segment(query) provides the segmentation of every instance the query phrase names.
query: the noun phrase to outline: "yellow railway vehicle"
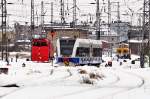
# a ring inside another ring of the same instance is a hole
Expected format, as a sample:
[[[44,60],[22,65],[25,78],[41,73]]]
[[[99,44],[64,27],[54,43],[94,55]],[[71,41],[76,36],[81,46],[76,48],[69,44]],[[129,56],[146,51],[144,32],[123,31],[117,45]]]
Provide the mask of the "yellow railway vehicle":
[[[116,48],[116,52],[119,59],[120,58],[129,59],[130,58],[130,54],[129,45],[125,43],[121,43],[123,44],[119,44],[118,48]]]

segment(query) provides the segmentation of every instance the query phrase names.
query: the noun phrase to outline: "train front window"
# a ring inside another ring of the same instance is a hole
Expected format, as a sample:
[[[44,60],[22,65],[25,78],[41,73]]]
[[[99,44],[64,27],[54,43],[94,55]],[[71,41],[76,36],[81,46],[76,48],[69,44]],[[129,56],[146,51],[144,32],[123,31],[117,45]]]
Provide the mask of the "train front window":
[[[88,57],[90,52],[90,48],[80,47],[78,47],[76,52],[76,56],[79,57]]]
[[[33,46],[38,46],[39,47],[40,46],[40,42],[33,42]]]
[[[65,39],[64,40],[60,40],[60,47],[61,55],[64,56],[71,56],[73,51],[74,43],[75,45],[75,40],[71,40]]]
[[[61,46],[68,45],[73,45],[74,47],[75,40],[70,40],[66,39],[68,40],[60,40],[60,44]]]
[[[33,46],[42,47],[43,46],[47,46],[47,43],[45,42],[33,42]]]
[[[93,48],[93,51],[92,56],[95,57],[101,57],[102,55],[102,49],[100,48]]]
[[[61,50],[61,54],[64,56],[70,56],[72,53],[72,49],[70,48],[62,48]]]
[[[47,46],[47,43],[45,42],[41,42],[41,46]]]

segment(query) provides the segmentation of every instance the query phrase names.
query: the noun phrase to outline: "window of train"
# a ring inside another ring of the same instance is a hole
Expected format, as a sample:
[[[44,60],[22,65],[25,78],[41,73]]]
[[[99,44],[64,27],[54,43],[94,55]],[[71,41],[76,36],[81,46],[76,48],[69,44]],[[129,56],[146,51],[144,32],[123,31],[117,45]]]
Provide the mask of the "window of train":
[[[40,47],[45,46],[47,46],[47,43],[45,42],[34,42],[33,45],[34,46]]]
[[[70,48],[61,48],[61,55],[66,56],[71,56],[72,54],[72,49]]]
[[[102,55],[102,49],[100,48],[93,48],[93,51],[92,56],[95,57],[101,57]]]
[[[41,46],[47,46],[47,42],[41,42]]]
[[[39,47],[40,46],[40,42],[33,42],[33,46],[38,46]]]
[[[66,56],[71,56],[73,51],[74,43],[75,45],[75,40],[62,39],[61,41],[60,39],[60,47],[61,55]]]
[[[89,57],[90,55],[90,48],[80,47],[78,47],[76,52],[76,56],[79,57]]]

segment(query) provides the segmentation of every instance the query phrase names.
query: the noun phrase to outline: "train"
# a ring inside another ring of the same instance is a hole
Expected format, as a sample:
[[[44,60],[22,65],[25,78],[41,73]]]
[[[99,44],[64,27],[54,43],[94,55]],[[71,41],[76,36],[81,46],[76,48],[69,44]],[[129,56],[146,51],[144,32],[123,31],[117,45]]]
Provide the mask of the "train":
[[[119,44],[119,45],[116,49],[116,53],[118,58],[126,59],[130,59],[130,55],[129,44],[123,43]]]
[[[42,62],[49,62],[49,60],[53,58],[54,53],[53,44],[50,42],[52,41],[50,41],[46,38],[34,38],[32,39],[31,54],[31,61]]]
[[[56,56],[57,63],[64,63],[66,65],[72,64],[73,65],[100,65],[102,62],[102,42],[99,40],[86,39],[76,38],[64,37],[60,37],[62,38],[58,38],[56,44],[56,52],[57,58]]]

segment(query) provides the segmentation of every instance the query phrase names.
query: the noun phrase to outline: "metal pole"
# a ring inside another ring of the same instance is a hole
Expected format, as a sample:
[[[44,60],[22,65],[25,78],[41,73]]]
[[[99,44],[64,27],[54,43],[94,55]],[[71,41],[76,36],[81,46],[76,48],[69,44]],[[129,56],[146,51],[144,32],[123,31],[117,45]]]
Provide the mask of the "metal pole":
[[[96,5],[97,3],[96,12],[96,24],[97,22],[96,30],[97,34],[96,32],[97,38],[98,41],[100,38],[100,13],[99,4],[99,0],[97,0]]]
[[[64,22],[65,23],[64,10],[64,0],[62,0],[60,1],[61,5],[61,10],[60,8],[61,14],[61,24],[63,27]]]
[[[6,44],[6,50],[5,48],[6,52],[6,60],[7,64],[9,64],[8,55],[8,35],[6,34],[7,24],[7,18],[6,20],[7,16],[7,12],[6,3],[8,1],[5,0],[5,2],[4,6],[5,4],[4,9],[4,20],[5,18],[4,23],[5,27],[4,25],[5,29],[4,27],[4,31],[6,38],[5,36]]]
[[[3,35],[4,37],[3,26],[3,15],[4,17],[3,11],[4,7],[2,6],[4,5],[3,0],[1,0],[1,4],[2,8],[1,9],[2,15],[2,19],[1,23],[2,27],[2,40],[1,44],[2,42],[1,46],[2,50],[1,48],[1,53],[2,61],[4,56],[3,57],[3,52],[4,48],[3,50],[4,45],[4,41],[3,37],[4,39]]]
[[[122,38],[120,34],[120,22],[119,24],[120,20],[120,5],[118,1],[117,3],[117,7],[118,5],[117,10],[117,22],[118,26],[117,29],[117,33],[119,36],[119,44],[121,42],[121,38]]]
[[[43,31],[44,19],[44,4],[42,0],[41,2],[41,34]]]
[[[6,25],[7,21],[6,23],[7,13],[6,4],[6,0],[1,0],[2,9],[1,7],[2,11],[1,9],[2,13],[2,61],[4,58],[4,50],[6,53],[5,54],[5,58],[8,63],[8,41],[6,33]]]
[[[34,32],[34,0],[31,0],[31,37],[33,36]],[[31,38],[31,39],[32,39],[33,38]]]
[[[76,0],[73,0],[73,27],[77,26],[76,25],[76,9],[77,5],[76,4]]]
[[[53,23],[53,2],[51,2],[51,27]]]
[[[53,30],[53,2],[51,2],[51,33]],[[54,64],[53,65],[54,60],[54,49],[55,51],[54,44],[54,39],[52,35],[52,42],[53,50],[52,63],[52,67]]]
[[[112,57],[112,42],[114,41],[111,41],[111,26],[110,28],[111,24],[111,5],[110,0],[108,0],[108,40],[110,43],[110,57]]]
[[[144,7],[143,12],[143,20],[142,33],[142,38],[141,49],[140,53],[141,51],[140,56],[140,64],[141,68],[144,68],[144,47],[143,49],[144,45],[144,41],[143,43],[145,31],[145,26],[146,12],[146,0],[144,0],[144,2],[143,7],[144,5],[143,9]]]
[[[149,53],[148,51],[149,61],[149,68],[150,66],[150,0],[149,0],[149,4],[148,2],[149,8],[149,13],[148,11],[149,15],[149,24],[148,29],[149,27],[148,31],[149,29],[149,35],[148,42],[149,46],[148,44]]]

